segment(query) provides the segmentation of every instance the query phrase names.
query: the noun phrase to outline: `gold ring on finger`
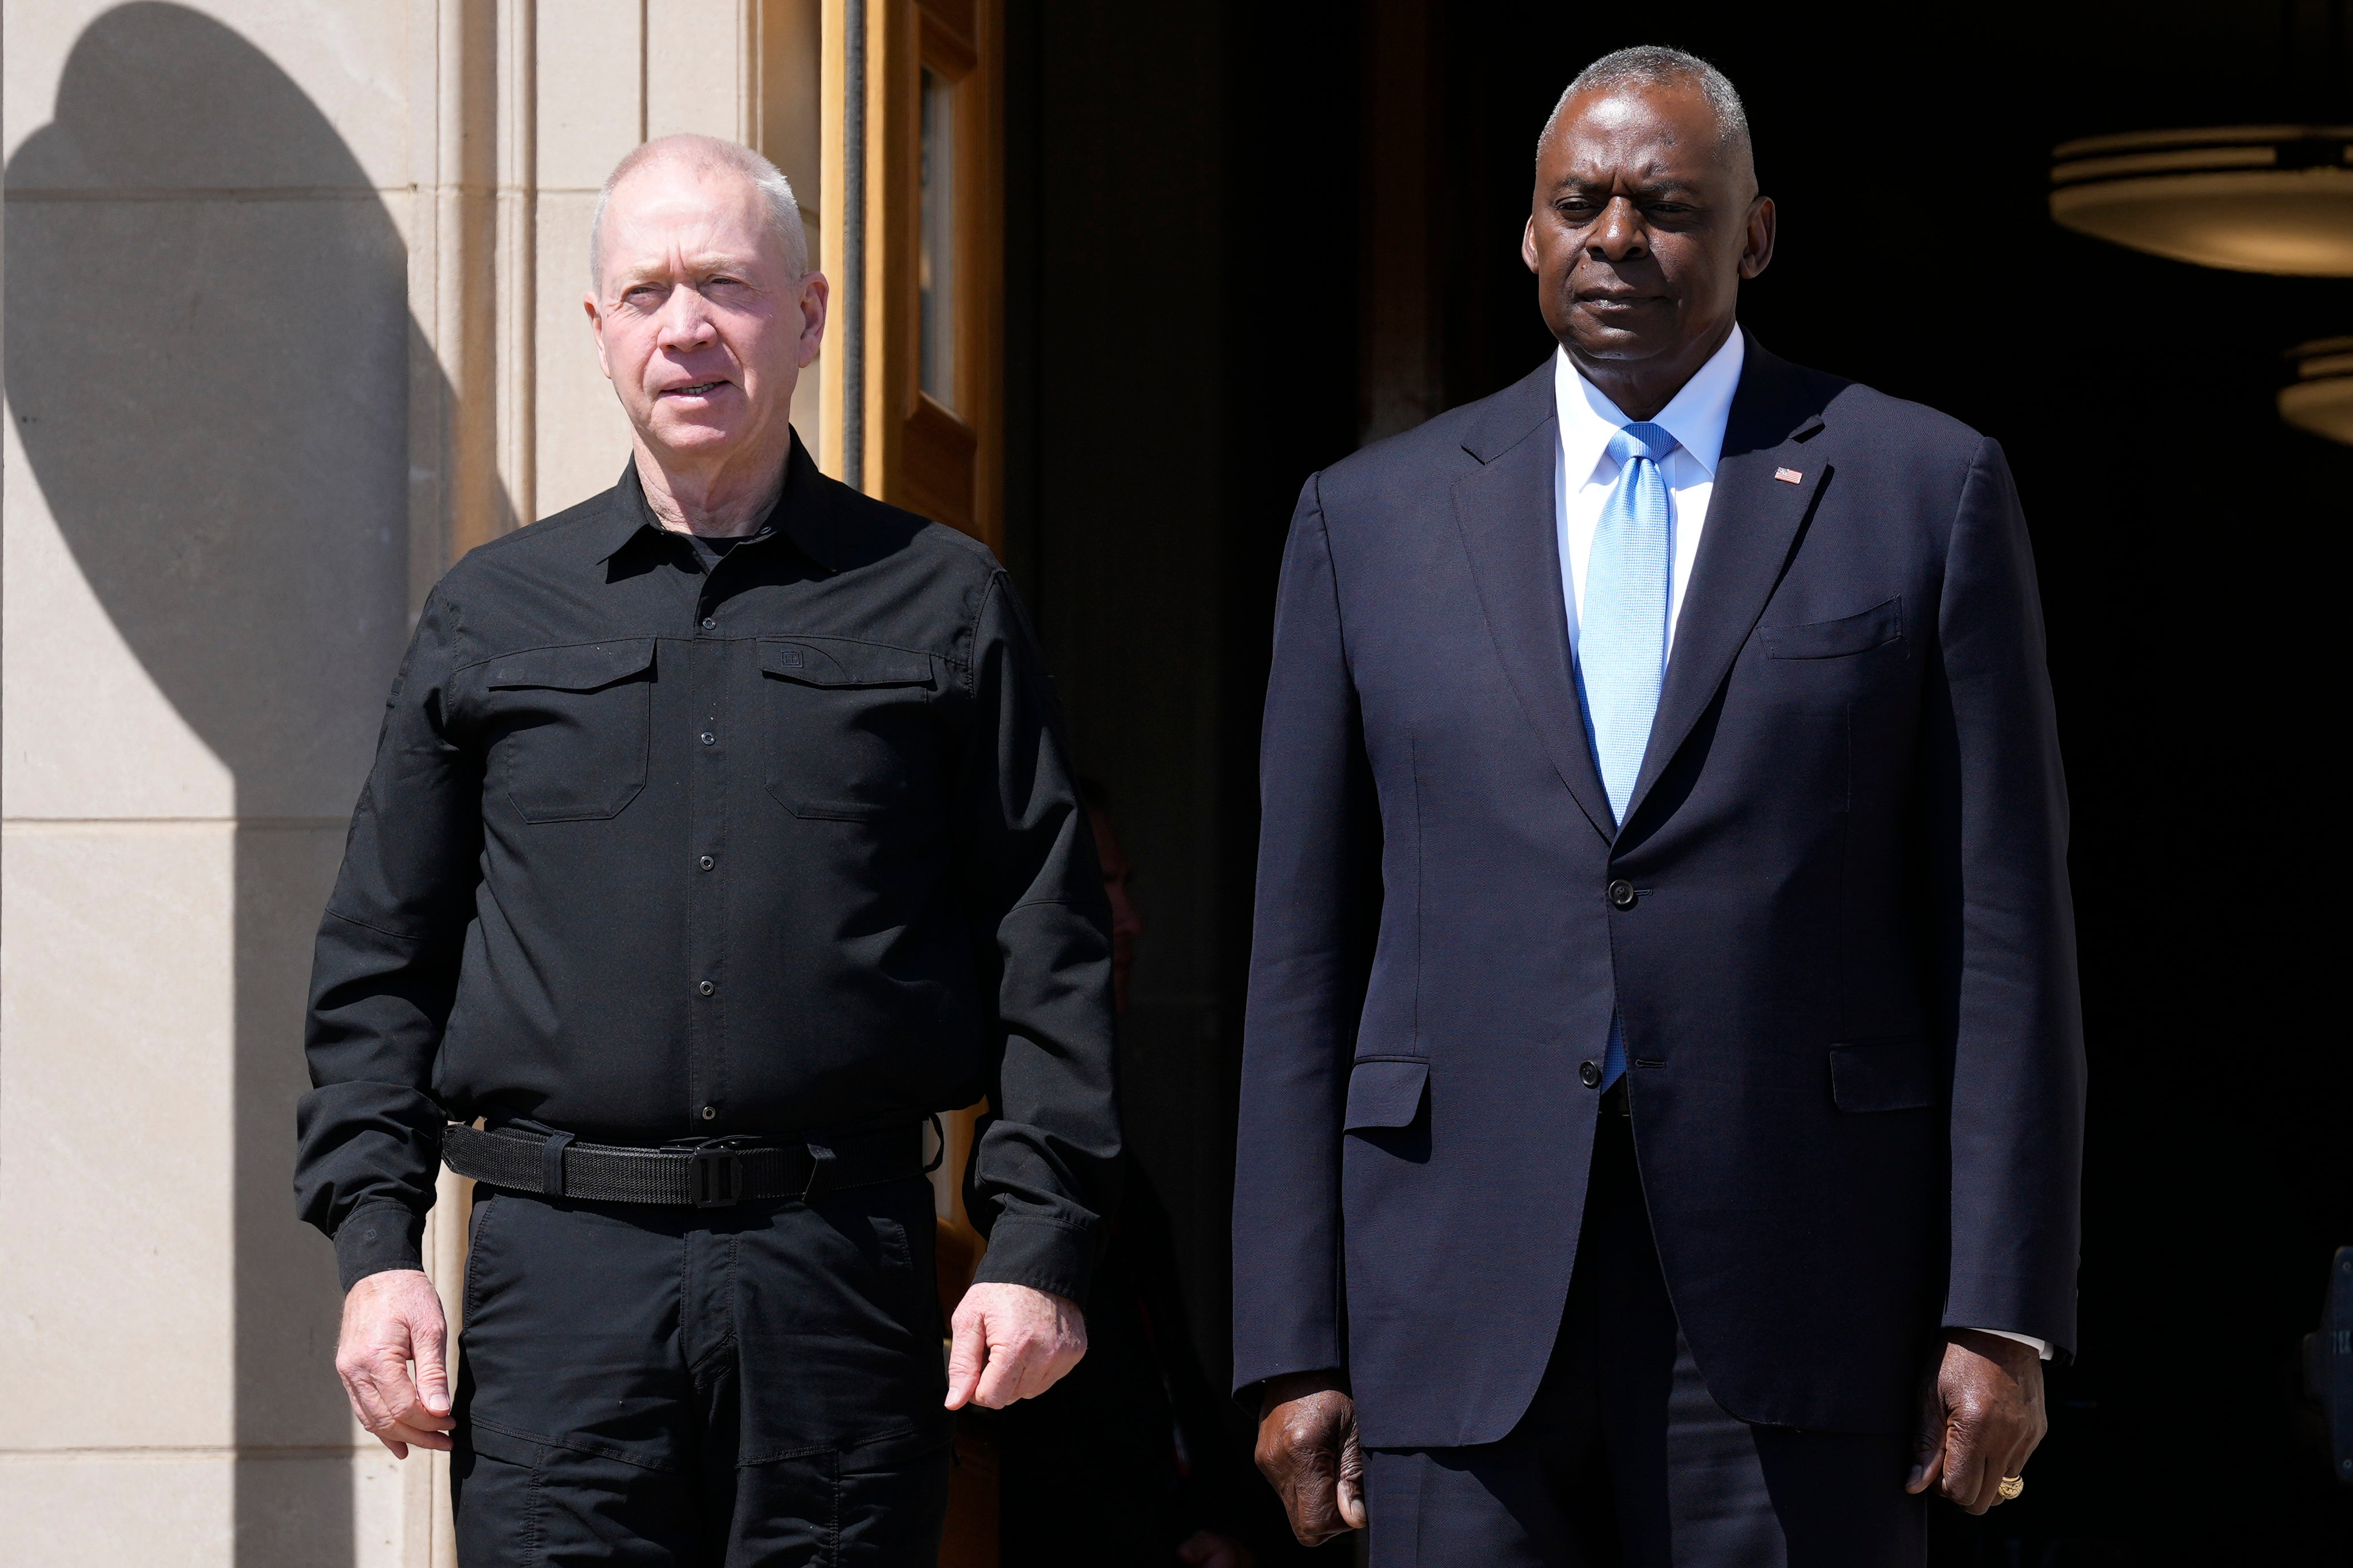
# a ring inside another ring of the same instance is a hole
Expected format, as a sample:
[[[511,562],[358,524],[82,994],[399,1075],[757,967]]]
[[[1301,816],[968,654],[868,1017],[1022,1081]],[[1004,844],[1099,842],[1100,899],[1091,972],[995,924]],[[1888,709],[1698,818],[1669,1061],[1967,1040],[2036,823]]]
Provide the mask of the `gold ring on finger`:
[[[1999,1495],[2004,1501],[2014,1500],[2020,1497],[2026,1488],[2022,1477],[2010,1476],[2000,1479],[1997,1488]]]

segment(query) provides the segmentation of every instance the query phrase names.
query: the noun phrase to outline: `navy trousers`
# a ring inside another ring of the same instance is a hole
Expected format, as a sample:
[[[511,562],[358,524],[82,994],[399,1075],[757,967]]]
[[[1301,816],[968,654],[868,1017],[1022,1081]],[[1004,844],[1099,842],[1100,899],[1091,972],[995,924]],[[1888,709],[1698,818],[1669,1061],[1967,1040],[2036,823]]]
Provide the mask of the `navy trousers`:
[[[1365,1470],[1373,1568],[1916,1568],[1926,1561],[1925,1500],[1902,1491],[1910,1459],[1906,1438],[1754,1426],[1728,1415],[1712,1399],[1677,1324],[1655,1254],[1626,1117],[1603,1114],[1580,1246],[1559,1338],[1530,1411],[1504,1440],[1470,1447],[1370,1451]]]
[[[623,1563],[651,1568],[932,1564],[936,1559],[945,1512],[951,1448],[934,1273],[932,1188],[921,1178],[818,1195],[702,1210],[551,1199],[501,1192],[476,1202],[469,1261],[452,1489],[459,1561],[469,1568]]]

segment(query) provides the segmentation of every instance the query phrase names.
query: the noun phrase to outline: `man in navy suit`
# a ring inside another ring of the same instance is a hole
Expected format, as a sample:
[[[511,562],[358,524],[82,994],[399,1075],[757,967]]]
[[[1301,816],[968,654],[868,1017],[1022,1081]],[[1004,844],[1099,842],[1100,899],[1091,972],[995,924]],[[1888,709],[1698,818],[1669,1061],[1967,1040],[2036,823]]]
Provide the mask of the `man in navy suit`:
[[[1649,47],[1603,58],[1570,85],[1542,137],[1524,254],[1560,353],[1517,384],[1338,463],[1306,484],[1283,565],[1264,732],[1263,816],[1236,1198],[1236,1379],[1261,1407],[1259,1456],[1309,1542],[1366,1523],[1375,1564],[1920,1563],[1929,1491],[1977,1513],[2017,1493],[2043,1426],[2041,1358],[2073,1346],[2084,1070],[2066,857],[2067,811],[2029,538],[1997,445],[1937,413],[1775,358],[1736,324],[1737,288],[1770,260],[1776,211],[1758,193],[1740,100],[1712,66]]]

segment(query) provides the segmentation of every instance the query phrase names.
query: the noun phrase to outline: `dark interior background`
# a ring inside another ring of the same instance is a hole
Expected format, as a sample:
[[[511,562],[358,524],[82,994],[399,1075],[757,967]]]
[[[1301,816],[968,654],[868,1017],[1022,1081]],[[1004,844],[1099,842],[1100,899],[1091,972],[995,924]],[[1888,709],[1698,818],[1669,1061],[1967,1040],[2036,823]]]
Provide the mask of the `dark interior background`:
[[[2001,440],[2014,463],[2035,534],[2075,814],[2073,864],[2093,1079],[2080,1355],[2052,1371],[2052,1427],[2026,1498],[1976,1524],[1943,1510],[1939,1559],[1986,1564],[2353,1561],[2353,1490],[2332,1483],[2316,1411],[2301,1397],[2299,1338],[2316,1325],[2331,1248],[2353,1240],[2339,900],[2346,842],[2335,647],[2353,451],[2285,428],[2273,405],[2291,345],[2353,331],[2353,283],[2226,274],[2139,256],[2062,231],[2046,216],[2050,148],[2074,135],[2218,123],[2353,121],[2353,62],[2323,0],[2068,0],[1927,8],[1662,3],[1630,27],[1594,9],[1521,0],[1139,5],[1029,0],[1014,6],[1008,205],[1009,559],[1039,616],[1084,765],[1108,786],[1147,921],[1124,1049],[1131,1141],[1171,1206],[1190,1280],[1195,1335],[1213,1382],[1227,1371],[1227,1215],[1254,836],[1254,773],[1274,571],[1303,479],[1372,437],[1501,388],[1551,352],[1517,254],[1535,137],[1561,87],[1589,58],[1630,42],[1673,43],[1716,61],[1748,101],[1763,183],[1782,214],[1778,256],[1743,298],[1743,323],[1779,353],[1942,408]]]

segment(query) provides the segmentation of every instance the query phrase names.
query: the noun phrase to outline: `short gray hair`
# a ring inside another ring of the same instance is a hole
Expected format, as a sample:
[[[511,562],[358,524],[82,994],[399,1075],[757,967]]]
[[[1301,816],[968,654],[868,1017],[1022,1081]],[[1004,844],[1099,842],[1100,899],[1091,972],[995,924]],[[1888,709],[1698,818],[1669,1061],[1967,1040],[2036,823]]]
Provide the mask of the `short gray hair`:
[[[603,226],[612,194],[623,180],[647,164],[667,161],[681,163],[698,172],[729,172],[742,176],[758,191],[768,208],[772,227],[784,247],[789,268],[797,279],[808,272],[808,251],[806,231],[799,205],[786,176],[765,156],[739,143],[701,134],[677,133],[645,142],[624,157],[604,182],[592,217],[589,247],[592,291],[602,290]]]
[[[1742,100],[1729,79],[1711,63],[1688,52],[1661,46],[1641,46],[1617,50],[1594,61],[1578,73],[1559,98],[1538,140],[1539,155],[1571,99],[1589,89],[1683,85],[1696,86],[1715,111],[1722,142],[1753,156],[1749,124]]]

